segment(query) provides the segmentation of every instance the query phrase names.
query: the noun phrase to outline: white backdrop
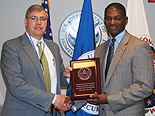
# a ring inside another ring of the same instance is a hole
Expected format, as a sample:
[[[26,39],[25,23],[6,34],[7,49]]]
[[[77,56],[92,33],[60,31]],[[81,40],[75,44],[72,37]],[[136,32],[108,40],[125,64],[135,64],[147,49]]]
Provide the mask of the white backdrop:
[[[41,4],[41,0],[0,0],[0,52],[4,41],[8,40],[23,34],[25,31],[24,22],[24,18],[26,10],[30,5],[35,4]],[[52,26],[52,30],[54,39],[54,43],[55,42],[59,44],[58,35],[59,28],[63,20],[70,14],[76,11],[82,10],[83,0],[49,0],[50,2],[50,13]],[[155,43],[155,21],[154,23],[155,15],[155,3],[148,3],[148,0],[143,0],[146,14],[150,32],[154,45]],[[127,5],[127,0],[92,0],[92,3],[93,11],[102,17],[103,17],[103,13],[104,9],[109,3],[114,2],[119,2],[123,4],[124,4],[125,8]],[[4,98],[5,98],[5,85],[2,78],[1,73],[0,75],[0,105],[2,106]],[[63,56],[65,66],[69,65],[69,62],[71,59],[60,47],[62,58]]]

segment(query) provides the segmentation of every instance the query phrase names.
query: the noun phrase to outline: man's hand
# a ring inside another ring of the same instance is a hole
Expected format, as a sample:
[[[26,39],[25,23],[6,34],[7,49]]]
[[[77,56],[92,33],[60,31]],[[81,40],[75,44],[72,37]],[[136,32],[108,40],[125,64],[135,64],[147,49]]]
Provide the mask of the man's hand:
[[[69,98],[68,100],[68,96],[61,94],[57,95],[56,94],[56,99],[54,103],[54,107],[60,112],[58,113],[62,113],[64,110],[63,111],[64,107],[65,105],[66,107],[66,102],[68,102]]]
[[[54,105],[54,107],[59,111],[57,112],[61,113],[70,109],[73,104],[73,103],[69,97],[65,95],[61,94],[57,95],[56,94],[56,99]]]
[[[96,105],[103,104],[108,104],[107,95],[103,94],[98,94],[100,95],[90,95],[90,99],[86,99],[88,102]]]
[[[70,78],[70,73],[73,69],[71,67],[67,66],[64,71],[63,74],[65,77]]]
[[[74,103],[70,98],[69,98],[68,102],[66,102],[66,106],[64,106],[63,110],[66,111],[70,110]]]

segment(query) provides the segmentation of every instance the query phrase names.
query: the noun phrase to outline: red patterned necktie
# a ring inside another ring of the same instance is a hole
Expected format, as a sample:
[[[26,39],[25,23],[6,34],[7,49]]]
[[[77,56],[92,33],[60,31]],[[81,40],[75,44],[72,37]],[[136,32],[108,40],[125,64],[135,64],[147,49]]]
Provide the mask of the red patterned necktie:
[[[111,43],[109,47],[109,52],[108,53],[106,66],[105,75],[105,81],[107,76],[107,75],[110,65],[111,62],[114,54],[114,43],[116,40],[117,39],[113,38]]]

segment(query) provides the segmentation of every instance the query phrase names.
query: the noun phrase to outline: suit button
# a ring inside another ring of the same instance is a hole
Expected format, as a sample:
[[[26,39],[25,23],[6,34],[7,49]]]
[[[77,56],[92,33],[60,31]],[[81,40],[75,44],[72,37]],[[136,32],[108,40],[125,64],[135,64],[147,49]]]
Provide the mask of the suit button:
[[[101,109],[104,110],[104,108]]]

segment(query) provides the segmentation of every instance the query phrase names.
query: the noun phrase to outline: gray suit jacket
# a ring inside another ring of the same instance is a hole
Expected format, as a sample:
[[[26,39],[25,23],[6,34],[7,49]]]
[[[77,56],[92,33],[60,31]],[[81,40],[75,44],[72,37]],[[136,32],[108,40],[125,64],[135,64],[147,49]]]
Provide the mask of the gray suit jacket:
[[[108,72],[106,82],[105,81],[105,58],[108,46],[110,40],[109,40],[105,42],[101,45],[96,48],[95,53],[95,57],[99,57],[100,59],[100,65],[101,79],[102,93],[106,94],[109,104],[100,104],[99,107],[99,116],[143,116],[145,115],[144,110],[144,99],[149,96],[152,92],[154,85],[154,77],[153,58],[150,46],[145,42],[131,35],[127,32],[126,32],[119,45],[115,53]]]
[[[7,88],[6,92],[6,96],[2,111],[1,116],[48,116],[52,115],[48,111],[48,109],[52,102],[55,95],[52,93],[46,92],[46,88],[40,62],[37,55],[35,50],[32,45],[27,36],[26,33],[19,37],[5,42],[3,45],[1,57],[1,71]],[[67,87],[68,84],[65,78],[62,73],[64,69],[63,61],[60,54],[59,48],[57,44],[49,40],[45,40],[46,43],[49,48],[53,54],[54,57],[56,61],[57,79],[57,94],[60,94],[60,89],[61,84],[66,85]],[[59,116],[60,114],[53,108],[52,107],[53,116]]]

